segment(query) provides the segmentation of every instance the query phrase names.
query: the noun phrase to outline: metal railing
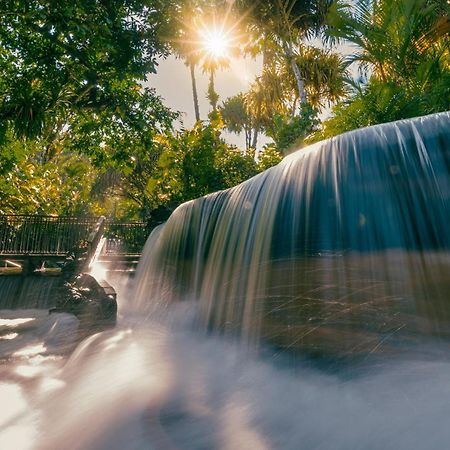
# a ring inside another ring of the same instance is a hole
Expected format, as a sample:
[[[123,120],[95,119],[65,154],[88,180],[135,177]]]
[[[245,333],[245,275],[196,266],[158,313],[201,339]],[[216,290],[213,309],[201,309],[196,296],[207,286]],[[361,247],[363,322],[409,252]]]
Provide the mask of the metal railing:
[[[0,255],[67,255],[73,253],[77,255],[87,252],[88,258],[90,249],[93,245],[93,239],[99,240],[102,235],[106,239],[103,253],[120,255],[127,254],[140,254],[143,248],[150,231],[146,223],[142,222],[134,222],[120,223],[109,221],[96,217],[74,217],[31,215],[0,215]]]
[[[109,254],[114,254],[118,255],[123,254],[141,254],[150,231],[146,223],[142,222],[131,222],[125,223],[107,222],[104,233],[106,240],[104,249],[104,253]]]
[[[62,217],[35,215],[0,215],[0,254],[6,255],[11,254],[36,255],[64,255],[81,251],[89,246],[89,238],[99,219],[95,217]]]

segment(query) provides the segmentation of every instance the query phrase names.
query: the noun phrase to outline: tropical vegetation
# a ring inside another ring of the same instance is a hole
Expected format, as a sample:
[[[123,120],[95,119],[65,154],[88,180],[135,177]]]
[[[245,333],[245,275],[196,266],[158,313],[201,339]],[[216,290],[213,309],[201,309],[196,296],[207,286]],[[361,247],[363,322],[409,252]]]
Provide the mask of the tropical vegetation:
[[[179,203],[239,183],[278,162],[290,152],[312,142],[364,126],[446,110],[450,105],[450,6],[446,0],[290,0],[235,0],[74,0],[68,3],[51,0],[13,0],[0,4],[0,213],[92,215],[103,214],[124,220],[167,216]],[[158,61],[172,54],[184,61],[191,83],[195,126],[181,129],[177,121],[179,113],[170,109],[146,80],[149,74],[158,72]],[[246,91],[228,98],[218,97],[216,72],[227,69],[232,57],[260,58],[262,69]],[[242,135],[243,145],[241,149],[226,143],[227,132]],[[197,78],[202,71],[210,78],[207,92],[199,92]],[[200,110],[199,97],[207,96],[210,110]],[[272,141],[261,148],[261,136]]]

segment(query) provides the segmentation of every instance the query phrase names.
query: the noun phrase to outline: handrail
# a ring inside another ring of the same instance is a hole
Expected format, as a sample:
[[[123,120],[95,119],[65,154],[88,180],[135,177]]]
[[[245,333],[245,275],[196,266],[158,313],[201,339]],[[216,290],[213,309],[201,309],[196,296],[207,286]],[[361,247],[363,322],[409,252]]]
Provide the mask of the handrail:
[[[37,215],[19,215],[0,215],[0,255],[6,256],[11,255],[18,255],[61,256],[73,254],[78,257],[84,255],[83,259],[87,260],[92,257],[91,252],[93,247],[97,247],[102,235],[106,240],[104,252],[111,255],[132,254],[140,254],[150,231],[148,225],[144,222],[118,222],[107,220],[103,217],[88,217]]]
[[[31,255],[36,254],[66,255],[72,253],[76,253],[87,247],[87,240],[93,228],[97,222],[99,218],[52,216],[0,215],[0,254],[6,255],[19,254]]]
[[[139,254],[141,253],[150,232],[148,225],[144,222],[107,222],[104,235],[106,242],[104,250],[104,253],[109,254]]]
[[[67,219],[77,221],[83,220],[87,220],[96,222],[98,220],[98,216],[71,216],[65,215],[33,214],[0,214],[0,218],[8,217],[15,218],[19,217],[32,218],[40,218],[63,219]]]

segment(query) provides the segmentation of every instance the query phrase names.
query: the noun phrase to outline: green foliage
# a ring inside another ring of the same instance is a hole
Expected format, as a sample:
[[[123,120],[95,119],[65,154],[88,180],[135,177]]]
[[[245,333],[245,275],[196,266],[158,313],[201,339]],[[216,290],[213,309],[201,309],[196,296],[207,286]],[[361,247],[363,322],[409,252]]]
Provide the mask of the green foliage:
[[[137,153],[152,151],[154,137],[165,130],[170,128],[172,120],[177,115],[168,111],[154,91],[148,88],[138,90],[130,88],[128,81],[124,80],[115,86],[114,109],[105,109],[93,115],[89,111],[78,114],[71,123],[66,139],[66,146],[73,151],[88,155],[97,166],[111,165],[120,167],[132,165],[132,157]]]
[[[450,41],[448,37],[450,31],[449,10],[448,2],[440,0],[384,0],[377,2],[366,2],[361,0],[357,2],[355,8],[337,3],[329,17],[330,22],[334,28],[334,35],[349,40],[358,46],[356,52],[350,57],[350,61],[358,62],[362,70],[370,75],[368,82],[362,86],[353,84],[353,95],[345,102],[334,107],[332,117],[323,123],[321,131],[315,134],[310,141],[315,141],[361,127],[443,111],[450,107]]]
[[[304,36],[311,36],[317,34],[318,30],[324,25],[326,14],[330,6],[334,2],[327,0],[289,0],[285,1],[275,0],[239,0],[235,2],[242,12],[250,16],[249,20],[261,30],[266,30],[272,35],[271,39],[275,41],[281,41],[286,39],[289,34],[293,34],[294,30]]]
[[[235,133],[239,133],[247,129],[251,129],[251,119],[250,115],[247,111],[245,105],[244,95],[242,93],[237,95],[230,97],[224,101],[220,109],[222,117],[227,129],[231,132]]]
[[[310,102],[318,100],[317,96],[309,99],[309,93],[305,88],[305,82],[308,81],[310,88],[315,85],[311,81],[317,82],[319,78],[310,75],[319,67],[324,68],[322,63],[326,61],[326,66],[337,63],[331,60],[323,50],[314,49],[306,44],[307,40],[322,33],[327,24],[325,19],[333,1],[325,0],[300,1],[296,0],[253,1],[239,0],[235,4],[247,16],[249,43],[246,48],[252,53],[263,52],[263,73],[269,66],[270,72],[285,72],[294,82],[290,89],[295,92],[291,96],[295,103],[299,98],[302,103]],[[321,64],[315,64],[319,52],[321,60]],[[320,80],[321,87],[328,85]],[[328,76],[332,74],[333,71],[328,71]],[[305,78],[305,69],[308,74]],[[302,67],[298,64],[302,61]],[[331,90],[335,90],[335,85]]]
[[[216,166],[219,173],[222,185],[221,189],[223,189],[237,185],[257,174],[259,170],[254,158],[254,154],[250,152],[243,154],[238,148],[230,146],[226,146],[221,148],[216,160]]]
[[[119,210],[130,216],[142,205],[129,209],[134,200],[119,198],[122,179],[133,173],[137,159],[144,165],[156,164],[159,148],[154,142],[157,136],[169,129],[176,115],[167,109],[154,91],[141,85],[148,74],[156,71],[157,58],[167,53],[158,36],[165,24],[167,2],[156,0],[77,0],[67,3],[50,0],[14,0],[0,4],[0,209],[8,212],[87,213],[98,212],[112,214]],[[101,183],[110,174],[117,174],[112,185]]]
[[[19,163],[26,157],[27,153],[27,146],[21,145],[17,141],[15,144],[11,143],[8,145],[2,145],[0,148],[0,177],[5,175],[15,167]],[[6,136],[2,139],[6,142]]]
[[[348,64],[340,54],[332,51],[304,45],[299,49],[299,54],[295,59],[304,82],[304,86],[309,104],[315,107],[323,107],[333,102],[337,102],[347,94],[348,90],[346,87],[345,81],[348,75],[347,68]],[[285,76],[290,77],[292,86],[294,86],[294,80],[291,73],[288,70]]]
[[[358,0],[351,5],[343,2],[335,2],[328,18],[334,36],[345,39],[357,45],[355,53],[350,56],[350,61],[357,61],[363,69],[370,71],[373,77],[386,83],[391,82],[398,83],[413,79],[420,80],[423,84],[428,79],[436,79],[443,66],[449,67],[449,40],[450,22],[449,18],[450,6],[446,0],[385,0],[375,1]]]
[[[124,185],[124,194],[135,199],[145,208],[144,215],[149,216],[156,210],[162,207],[172,209],[181,203],[207,194],[233,186],[249,178],[257,173],[257,167],[252,155],[244,155],[237,149],[226,144],[220,137],[220,130],[214,122],[206,126],[199,123],[192,130],[186,130],[173,134],[168,134],[159,138],[159,156],[156,165],[144,166],[136,162],[136,167],[132,174],[126,178]]]
[[[285,152],[294,144],[300,145],[303,138],[313,131],[317,124],[316,117],[317,113],[316,109],[323,107],[331,102],[335,102],[346,94],[344,79],[346,68],[342,57],[334,53],[303,45],[295,59],[300,74],[303,81],[304,89],[307,94],[308,102],[300,102],[296,78],[293,73],[285,58],[271,55],[263,70],[262,74],[252,83],[249,90],[244,96],[246,111],[252,116],[255,131],[263,131],[281,145],[280,151]]]
[[[210,70],[210,74],[206,98],[207,98],[212,108],[212,112],[217,110],[217,104],[220,98],[218,93],[216,92],[215,87],[215,83],[214,79],[215,69],[213,68]]]
[[[317,116],[317,111],[308,104],[303,104],[299,114],[293,117],[288,117],[280,115],[275,115],[273,126],[269,131],[269,136],[272,137],[279,152],[283,154],[286,154],[295,149],[301,147],[305,138],[316,128],[319,123]]]
[[[438,80],[426,92],[413,84],[407,85],[403,84],[399,85],[392,82],[386,83],[372,79],[365,87],[346,102],[341,103],[334,107],[332,117],[323,122],[320,130],[307,142],[315,142],[344,132],[363,127],[403,119],[410,118],[446,110],[449,104],[450,73]]]
[[[181,181],[183,201],[195,198],[220,189],[224,186],[220,171],[215,166],[217,156],[223,152],[224,143],[220,141],[219,134],[215,129],[209,126],[205,128],[199,126],[190,131],[187,131],[179,135],[179,139],[172,140],[172,151],[181,158],[182,177]]]
[[[15,156],[24,155],[21,159],[17,158],[12,162],[9,168],[0,174],[0,214],[62,214],[73,215],[90,213],[95,203],[90,197],[90,190],[94,177],[94,171],[88,160],[66,154],[62,154],[48,162],[44,161],[45,148],[35,144],[28,144],[28,148],[23,149],[18,141],[3,147],[5,153],[12,152]]]
[[[69,2],[61,2],[50,0],[14,0],[0,6],[0,127],[3,137],[9,127],[17,137],[49,139],[58,130],[68,130],[78,119],[96,121],[105,114],[112,120],[126,124],[131,129],[136,129],[136,97],[139,103],[148,103],[155,94],[151,91],[141,91],[140,81],[144,80],[149,72],[156,72],[156,57],[164,54],[165,50],[158,40],[156,35],[164,19],[164,3],[150,0],[133,1],[129,0],[113,0],[106,2],[98,0],[77,0]],[[88,132],[84,139],[84,144],[90,144]]]
[[[279,152],[275,145],[266,145],[258,155],[258,170],[263,171],[269,168],[278,164],[283,159],[283,155]]]
[[[233,133],[239,133],[244,132],[245,136],[246,150],[249,150],[252,145],[252,132],[257,132],[261,129],[258,123],[258,117],[247,108],[244,94],[240,93],[225,100],[220,108],[221,115],[227,130]]]

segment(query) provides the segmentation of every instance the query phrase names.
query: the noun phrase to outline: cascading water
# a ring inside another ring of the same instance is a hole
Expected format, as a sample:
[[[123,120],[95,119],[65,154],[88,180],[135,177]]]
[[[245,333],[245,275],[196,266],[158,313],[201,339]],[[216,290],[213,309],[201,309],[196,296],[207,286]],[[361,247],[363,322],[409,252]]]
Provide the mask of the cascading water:
[[[399,337],[405,339],[420,332],[447,335],[450,331],[450,277],[450,234],[448,228],[450,215],[450,114],[444,113],[418,119],[377,126],[348,133],[315,145],[291,155],[277,166],[232,189],[207,196],[182,205],[159,232],[138,281],[137,294],[141,311],[152,304],[177,299],[199,299],[205,324],[217,330],[230,330],[250,343],[259,343],[261,337],[285,347],[299,347],[319,352],[344,351],[354,354],[358,351],[382,350],[382,345],[389,346]]]
[[[447,423],[450,410],[450,364],[447,357],[450,313],[450,236],[447,229],[450,218],[450,112],[351,132],[300,151],[286,158],[281,164],[236,187],[181,205],[165,225],[155,229],[147,243],[133,284],[120,293],[118,326],[84,340],[66,360],[57,344],[77,334],[75,320],[68,315],[37,316],[18,321],[0,320],[0,339],[9,339],[0,356],[8,365],[0,366],[0,398],[15,400],[12,408],[0,407],[0,448],[57,450],[148,449],[292,450],[297,449],[443,449],[450,439]],[[247,351],[248,346],[264,348],[260,354]],[[301,355],[328,356],[312,360]],[[206,336],[201,329],[214,331]]]

